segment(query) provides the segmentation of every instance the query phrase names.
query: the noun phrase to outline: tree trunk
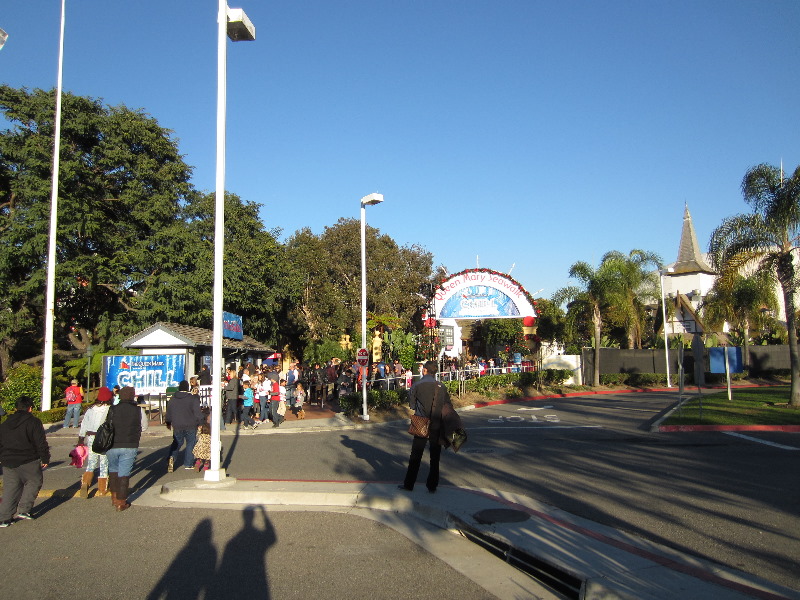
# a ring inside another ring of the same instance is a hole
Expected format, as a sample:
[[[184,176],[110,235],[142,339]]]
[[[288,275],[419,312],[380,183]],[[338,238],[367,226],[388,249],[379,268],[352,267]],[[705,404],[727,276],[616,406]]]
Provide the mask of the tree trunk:
[[[749,318],[745,317],[744,322],[743,350],[743,365],[745,368],[749,368],[749,341],[750,327]]]
[[[798,357],[798,344],[796,324],[794,294],[795,290],[794,281],[794,271],[791,254],[787,254],[783,260],[779,261],[777,271],[783,294],[786,317],[791,373],[791,389],[789,403],[793,408],[800,408],[800,357]]]
[[[11,368],[11,342],[7,339],[0,341],[0,380],[5,381],[8,370]]]
[[[798,357],[798,343],[796,327],[795,310],[793,294],[793,289],[784,290],[784,300],[786,308],[786,315],[791,374],[791,388],[789,404],[795,408],[800,408],[800,357]]]
[[[602,321],[599,306],[595,305],[593,309],[592,319],[594,327],[594,354],[593,377],[593,387],[599,387],[600,383],[600,350]]]

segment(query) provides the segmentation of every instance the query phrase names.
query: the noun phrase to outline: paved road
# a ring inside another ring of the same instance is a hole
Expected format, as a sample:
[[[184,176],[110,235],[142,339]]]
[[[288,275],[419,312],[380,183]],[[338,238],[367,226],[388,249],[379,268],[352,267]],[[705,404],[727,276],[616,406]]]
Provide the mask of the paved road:
[[[469,450],[485,453],[467,469],[453,470],[454,484],[493,485],[523,493],[572,513],[755,574],[800,590],[800,574],[795,565],[800,549],[800,527],[797,504],[800,493],[800,479],[796,475],[800,438],[797,434],[761,433],[744,438],[718,433],[649,433],[649,423],[673,400],[671,395],[655,393],[556,399],[543,402],[493,407],[471,413],[468,420],[475,444]],[[774,442],[786,448],[762,444],[755,440]]]
[[[745,438],[718,433],[649,433],[649,423],[675,400],[672,394],[652,393],[560,399],[495,406],[462,413],[470,434],[470,441],[461,454],[446,453],[443,464],[444,483],[520,493],[584,517],[800,590],[800,577],[794,559],[800,552],[800,519],[796,518],[800,484],[796,468],[800,445],[798,434],[758,433]],[[228,473],[240,478],[383,481],[401,481],[411,443],[401,424],[371,425],[364,428],[310,432],[245,433],[223,439]],[[194,475],[188,472],[165,473],[167,438],[146,438],[134,480],[139,488]],[[77,486],[77,474],[74,468],[57,465],[46,476],[45,487]],[[66,456],[71,444],[52,440],[55,457]],[[754,440],[773,442],[771,446]]]
[[[36,521],[18,523],[0,531],[0,578],[3,598],[23,600],[65,599],[104,600],[290,599],[305,600],[318,597],[365,600],[401,599],[422,597],[492,599],[492,595],[396,531],[367,518],[330,512],[295,512],[265,511],[260,507],[232,510],[133,507],[124,513],[114,513],[108,499],[68,500],[53,498],[45,502]]]

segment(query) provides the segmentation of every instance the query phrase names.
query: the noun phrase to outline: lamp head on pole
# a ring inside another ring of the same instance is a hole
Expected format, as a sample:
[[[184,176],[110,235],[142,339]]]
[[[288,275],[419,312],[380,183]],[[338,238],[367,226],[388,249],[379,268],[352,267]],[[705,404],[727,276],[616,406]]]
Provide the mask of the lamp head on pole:
[[[384,195],[377,193],[372,193],[362,198],[361,201],[362,206],[369,206],[381,203],[384,199]]]
[[[227,14],[228,18],[227,29],[227,34],[231,41],[254,41],[256,38],[256,32],[255,27],[241,8],[228,8]]]
[[[2,29],[0,29],[0,49],[3,47],[8,37],[8,34]]]

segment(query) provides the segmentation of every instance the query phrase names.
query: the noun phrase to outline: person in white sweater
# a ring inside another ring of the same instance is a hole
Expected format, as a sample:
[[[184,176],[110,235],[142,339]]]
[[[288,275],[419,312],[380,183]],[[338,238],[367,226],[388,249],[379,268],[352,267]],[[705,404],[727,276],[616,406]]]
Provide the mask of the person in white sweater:
[[[96,402],[86,411],[80,428],[78,442],[88,447],[88,454],[85,471],[82,476],[82,481],[80,492],[80,498],[88,498],[89,490],[92,483],[95,469],[99,468],[97,496],[106,496],[110,494],[108,490],[108,460],[106,454],[98,454],[92,451],[92,444],[98,428],[105,422],[109,408],[114,397],[109,387],[101,387],[98,391]]]

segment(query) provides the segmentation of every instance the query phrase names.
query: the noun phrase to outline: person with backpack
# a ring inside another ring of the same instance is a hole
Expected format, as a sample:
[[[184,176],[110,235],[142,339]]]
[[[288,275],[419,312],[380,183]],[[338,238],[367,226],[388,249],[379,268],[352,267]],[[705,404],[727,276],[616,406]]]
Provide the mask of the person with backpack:
[[[87,409],[79,432],[78,445],[85,445],[88,449],[88,455],[83,475],[79,494],[81,498],[88,499],[89,489],[92,483],[95,469],[99,469],[98,480],[97,496],[106,496],[110,494],[108,487],[108,460],[106,455],[96,453],[91,449],[97,430],[106,419],[113,397],[113,392],[106,386],[99,388],[95,403]]]
[[[71,384],[65,391],[65,396],[67,404],[67,410],[65,414],[65,418],[63,424],[63,428],[66,428],[71,421],[69,428],[78,427],[83,396],[83,391],[76,379],[72,379]]]

